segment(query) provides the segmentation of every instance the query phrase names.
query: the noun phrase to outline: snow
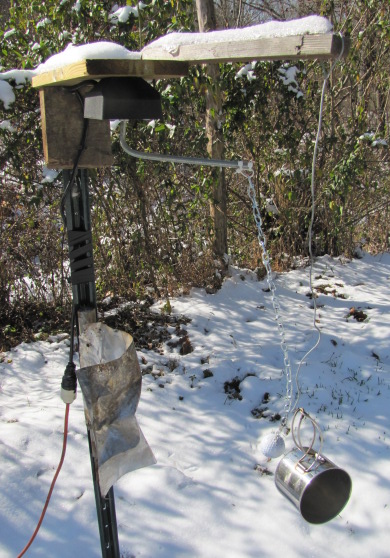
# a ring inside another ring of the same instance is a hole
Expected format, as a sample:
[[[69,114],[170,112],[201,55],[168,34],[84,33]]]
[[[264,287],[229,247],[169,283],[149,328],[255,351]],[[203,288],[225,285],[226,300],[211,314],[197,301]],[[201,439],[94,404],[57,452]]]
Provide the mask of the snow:
[[[54,169],[48,169],[45,165],[42,170],[43,179],[41,181],[42,184],[47,183],[52,183],[56,179],[60,172]]]
[[[257,62],[255,61],[254,61],[250,63],[243,66],[236,74],[235,79],[238,79],[242,77],[246,76],[247,80],[251,81],[257,78],[254,74]]]
[[[0,73],[0,80],[12,80],[16,82],[16,85],[23,85],[26,81],[30,81],[35,74],[36,74],[35,70],[23,70],[13,69]]]
[[[388,146],[388,144],[386,140],[382,138],[376,138],[376,135],[372,132],[367,132],[363,134],[357,139],[365,141],[372,141],[371,145],[374,147],[378,145],[386,147]]]
[[[15,132],[16,130],[16,129],[12,124],[10,120],[4,120],[0,122],[0,129],[3,129],[8,131],[11,133]]]
[[[117,24],[118,22],[123,23],[127,22],[131,15],[138,17],[138,7],[125,6],[119,8],[109,15],[109,19],[113,22],[111,23]]]
[[[374,146],[379,145],[383,146],[387,146],[388,145],[386,141],[386,140],[380,138],[378,139],[373,141],[372,144]]]
[[[16,30],[13,28],[9,30],[4,33],[4,39],[6,39],[12,36],[16,33]]]
[[[112,12],[109,16],[109,18],[113,24],[123,23],[127,22],[131,15],[134,15],[134,17],[139,17],[139,11],[148,6],[142,2],[138,2],[138,4],[134,7],[128,5],[120,7],[116,5],[112,8]]]
[[[110,128],[111,132],[113,132],[117,129],[121,122],[121,120],[117,119],[115,120],[111,120],[110,123]]]
[[[36,72],[40,74],[60,68],[87,59],[132,59],[130,60],[140,59],[140,53],[127,50],[126,48],[113,42],[105,41],[98,42],[82,45],[77,45],[69,44],[64,51],[54,55],[45,62],[37,67]]]
[[[146,52],[151,48],[160,47],[172,54],[176,52],[182,45],[205,44],[218,42],[251,41],[264,38],[269,38],[284,37],[305,34],[320,34],[331,33],[333,28],[331,22],[325,18],[318,16],[309,16],[304,18],[286,21],[272,21],[261,24],[243,28],[213,31],[205,33],[189,33],[173,32],[162,37],[145,46],[141,52]]]
[[[127,474],[115,485],[116,505],[121,555],[148,558],[254,558],[262,555],[268,558],[342,558],[346,556],[386,558],[390,544],[390,446],[389,442],[390,386],[390,306],[388,300],[390,280],[390,254],[363,257],[352,261],[324,256],[315,261],[313,276],[318,296],[317,324],[321,331],[320,344],[303,365],[299,379],[301,394],[299,403],[322,427],[324,434],[324,455],[350,474],[353,484],[351,499],[340,515],[328,523],[316,526],[305,522],[295,507],[276,489],[273,476],[279,459],[268,460],[260,453],[260,443],[279,426],[270,419],[284,408],[283,356],[266,281],[258,281],[255,273],[233,267],[221,290],[213,295],[194,288],[189,295],[170,300],[173,313],[192,318],[184,327],[194,351],[182,356],[176,343],[163,345],[161,352],[137,351],[144,372],[142,394],[136,417],[157,459],[156,465]],[[54,334],[49,340],[22,344],[1,356],[0,371],[0,483],[3,491],[0,501],[0,556],[12,558],[22,549],[36,525],[61,453],[64,407],[59,395],[60,381],[68,359],[68,337]],[[67,453],[45,520],[28,556],[101,557],[82,400],[80,395],[70,408],[70,427]],[[294,373],[301,357],[317,341],[317,332],[313,331],[313,302],[309,297],[309,268],[302,268],[274,276]],[[223,384],[237,377],[242,380],[240,397],[229,398]],[[264,418],[255,418],[251,410],[261,411]],[[287,451],[293,447],[290,435],[286,439]],[[171,328],[174,342],[182,335]]]
[[[303,94],[299,87],[297,80],[297,74],[300,72],[296,66],[291,66],[285,65],[278,69],[280,79],[285,86],[287,86],[289,91],[296,93],[296,97],[299,98],[303,96]]]
[[[5,109],[8,109],[15,100],[15,95],[12,86],[7,82],[0,79],[0,101],[2,101]]]
[[[288,64],[284,64],[281,68],[278,69],[279,77],[283,84],[288,87],[288,90],[296,94],[297,98],[303,97],[303,94],[299,87],[297,80],[297,74],[300,72],[296,66],[289,66]],[[235,79],[239,79],[245,76],[249,82],[256,79],[255,70],[257,62],[254,61],[250,63],[243,66],[236,74]]]
[[[41,20],[36,24],[36,28],[39,29],[41,27],[47,27],[45,26],[50,25],[51,21],[49,18],[45,18]]]
[[[72,44],[68,45],[65,50],[52,56],[33,70],[22,70],[14,69],[0,73],[0,100],[4,102],[4,106],[7,110],[15,100],[15,95],[12,87],[6,80],[14,80],[17,85],[21,85],[30,80],[36,75],[51,71],[57,70],[70,64],[76,63],[86,59],[140,59],[140,53],[127,50],[126,48],[116,43],[108,41],[97,42],[76,46]]]

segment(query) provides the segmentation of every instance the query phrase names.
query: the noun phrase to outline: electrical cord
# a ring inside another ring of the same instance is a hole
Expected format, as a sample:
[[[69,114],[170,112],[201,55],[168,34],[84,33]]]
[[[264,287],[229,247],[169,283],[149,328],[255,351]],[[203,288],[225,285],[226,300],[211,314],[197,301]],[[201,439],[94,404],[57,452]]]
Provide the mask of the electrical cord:
[[[89,120],[86,118],[84,118],[82,134],[80,145],[76,157],[73,167],[71,176],[69,181],[64,190],[61,200],[60,209],[62,218],[65,228],[67,224],[66,218],[65,205],[66,199],[69,194],[70,193],[76,177],[81,156],[86,148],[86,142],[89,124]],[[83,111],[84,104],[84,100],[78,89],[71,92],[75,94],[79,101]]]
[[[60,472],[64,461],[66,451],[68,430],[68,425],[69,409],[70,405],[69,402],[66,406],[65,412],[64,425],[63,444],[61,457],[51,484],[46,500],[45,504],[42,511],[37,525],[34,532],[31,537],[29,541],[20,554],[18,554],[17,558],[21,558],[27,551],[33,542],[40,529],[48,507],[54,487]]]
[[[76,317],[76,310],[73,305],[71,319],[71,332],[69,356],[69,360],[64,373],[61,384],[61,396],[66,405],[65,409],[64,428],[63,441],[61,457],[51,484],[49,490],[46,500],[36,527],[30,539],[22,551],[18,554],[17,558],[23,557],[34,541],[39,531],[45,516],[54,488],[65,458],[67,444],[69,413],[70,405],[76,397],[77,379],[75,371],[76,367],[74,363],[74,347],[75,327],[78,335],[78,325]],[[81,143],[73,166],[71,178],[65,188],[62,196],[60,209],[65,228],[67,227],[65,208],[66,199],[70,192],[75,180],[81,155],[85,149],[88,129],[88,119],[84,119],[83,129]],[[75,92],[83,108],[83,98],[76,89]]]
[[[40,517],[34,532],[29,541],[17,558],[21,558],[27,551],[34,541],[38,533],[41,526],[47,510],[54,488],[56,482],[62,467],[65,457],[67,444],[69,412],[70,405],[76,397],[77,380],[75,372],[74,354],[75,325],[78,336],[78,328],[76,323],[76,313],[75,308],[72,309],[71,330],[69,356],[69,361],[67,365],[62,379],[61,388],[61,395],[66,405],[65,411],[64,426],[63,443],[61,457],[54,476]]]

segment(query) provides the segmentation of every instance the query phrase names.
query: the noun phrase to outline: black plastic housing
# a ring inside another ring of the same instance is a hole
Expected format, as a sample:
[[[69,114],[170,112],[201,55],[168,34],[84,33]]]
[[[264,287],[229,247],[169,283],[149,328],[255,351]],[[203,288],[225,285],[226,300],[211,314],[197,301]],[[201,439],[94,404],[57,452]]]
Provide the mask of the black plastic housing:
[[[116,78],[105,78],[96,84],[90,92],[85,95],[84,104],[84,117],[89,119],[104,120],[132,120],[153,119],[162,118],[161,98],[159,93],[143,79],[138,77],[120,77]]]

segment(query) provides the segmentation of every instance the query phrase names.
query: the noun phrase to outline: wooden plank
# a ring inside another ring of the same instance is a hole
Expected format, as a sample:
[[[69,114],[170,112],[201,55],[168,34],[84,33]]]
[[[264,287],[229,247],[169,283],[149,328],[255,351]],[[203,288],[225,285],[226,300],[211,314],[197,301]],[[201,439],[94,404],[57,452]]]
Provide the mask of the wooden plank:
[[[207,42],[195,44],[183,44],[174,51],[170,52],[162,46],[150,44],[143,49],[142,54],[143,60],[185,61],[189,63],[226,62],[243,62],[255,60],[272,60],[329,59],[336,58],[341,51],[342,42],[340,36],[330,34],[304,35],[299,35],[283,37],[237,40],[229,42]],[[344,57],[349,49],[345,48]]]
[[[33,87],[40,88],[50,86],[67,85],[73,85],[90,79],[94,80],[109,77],[123,77],[136,76],[148,79],[156,79],[180,77],[188,74],[188,63],[175,61],[153,60],[120,60],[88,59],[65,66],[33,77],[32,82]]]
[[[89,80],[96,80],[108,77],[123,77],[136,76],[148,79],[159,79],[180,77],[188,74],[188,64],[230,62],[243,62],[255,60],[267,60],[334,59],[340,54],[342,45],[341,39],[338,35],[328,34],[308,35],[310,34],[283,37],[236,40],[228,42],[206,42],[195,44],[184,44],[178,47],[176,51],[170,52],[157,44],[152,43],[144,48],[141,54],[143,59],[125,60],[102,60],[88,59],[59,68],[33,77],[32,84],[35,88],[63,85],[72,85]],[[349,52],[349,40],[345,38],[344,57]]]
[[[77,155],[83,133],[84,119],[82,107],[76,96],[69,91],[60,87],[53,87],[40,90],[40,97],[44,156],[47,167],[53,169],[72,169]],[[86,148],[80,158],[79,168],[96,168],[109,166],[113,165],[113,157],[111,153],[111,146],[110,125],[109,121],[89,120],[89,124],[86,143]]]

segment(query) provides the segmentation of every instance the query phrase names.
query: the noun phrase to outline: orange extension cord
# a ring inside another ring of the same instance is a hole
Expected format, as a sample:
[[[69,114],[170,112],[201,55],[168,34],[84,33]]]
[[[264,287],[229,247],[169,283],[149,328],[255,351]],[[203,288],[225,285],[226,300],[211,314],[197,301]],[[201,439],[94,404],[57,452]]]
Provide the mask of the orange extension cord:
[[[17,558],[21,558],[27,551],[33,542],[40,528],[46,513],[50,500],[53,490],[64,461],[66,450],[68,430],[68,421],[70,404],[68,403],[66,406],[64,423],[64,427],[63,444],[61,458],[59,463],[55,474],[51,484],[45,504],[43,509],[38,523],[34,532],[29,541],[25,547],[17,557]]]

